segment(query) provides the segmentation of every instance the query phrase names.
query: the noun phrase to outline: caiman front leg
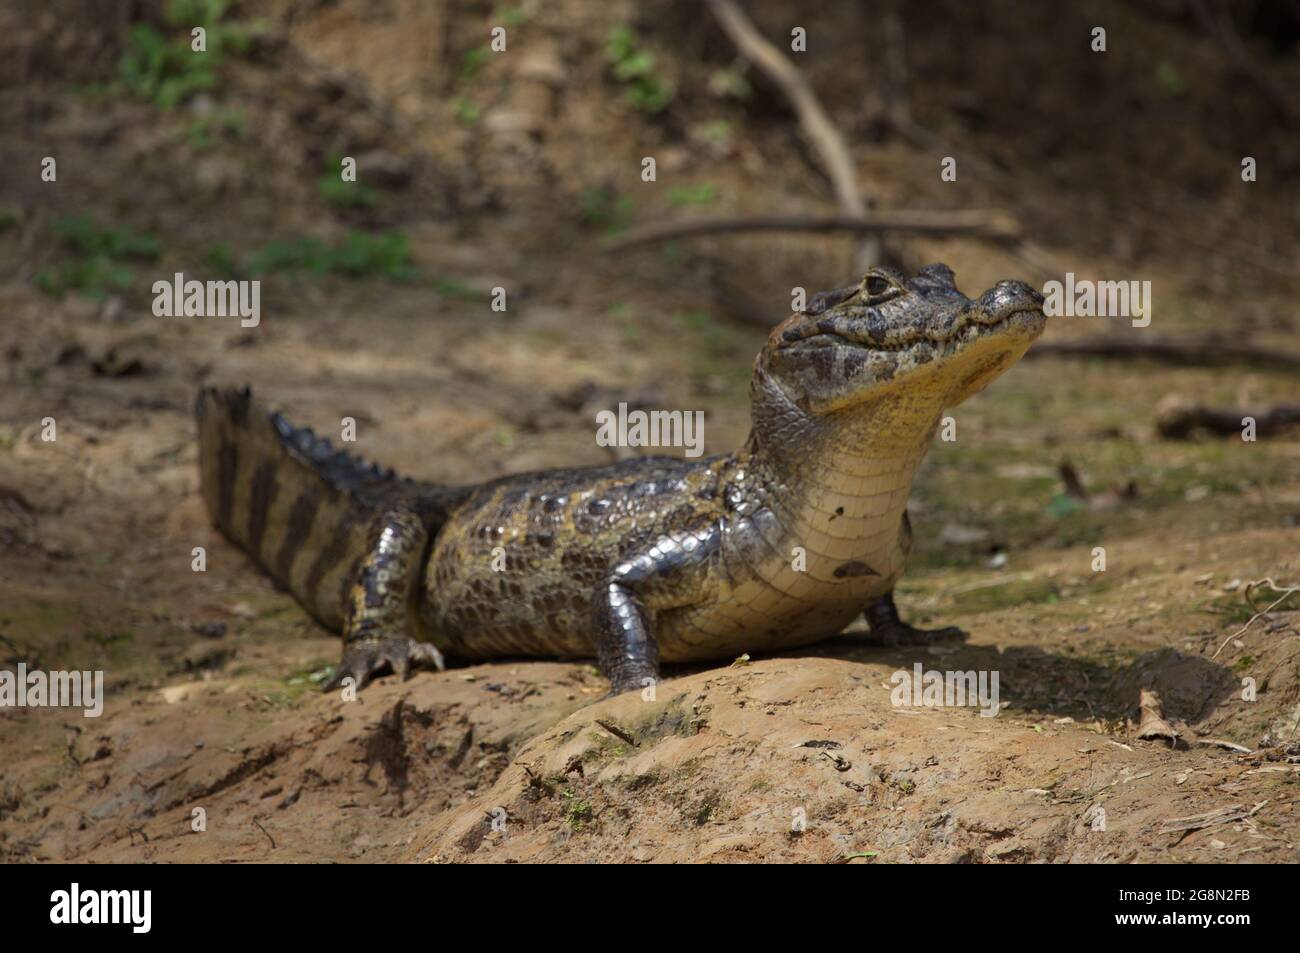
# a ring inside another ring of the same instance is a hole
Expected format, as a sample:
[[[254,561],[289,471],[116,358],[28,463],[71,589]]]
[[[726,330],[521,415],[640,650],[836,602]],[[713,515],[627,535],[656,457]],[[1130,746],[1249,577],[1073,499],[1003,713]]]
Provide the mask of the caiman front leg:
[[[368,552],[348,593],[344,617],[344,649],[342,659],[333,677],[323,688],[327,691],[341,686],[344,678],[351,677],[359,690],[376,675],[391,671],[405,679],[412,666],[432,666],[440,670],[445,669],[445,660],[435,645],[411,638],[412,600],[423,571],[424,555],[429,537],[428,525],[414,508],[400,506],[385,512],[375,523]]]
[[[596,599],[595,642],[599,667],[611,683],[611,695],[642,688],[659,680],[659,651],[651,626],[652,612],[687,605],[701,597],[709,589],[710,557],[718,551],[722,532],[716,523],[695,529],[662,536],[645,551],[619,564],[605,582]]]
[[[870,636],[864,641],[887,646],[907,644],[925,644],[942,641],[964,641],[968,636],[962,629],[952,626],[930,630],[915,627],[901,620],[891,591],[867,606],[864,615],[870,627]]]

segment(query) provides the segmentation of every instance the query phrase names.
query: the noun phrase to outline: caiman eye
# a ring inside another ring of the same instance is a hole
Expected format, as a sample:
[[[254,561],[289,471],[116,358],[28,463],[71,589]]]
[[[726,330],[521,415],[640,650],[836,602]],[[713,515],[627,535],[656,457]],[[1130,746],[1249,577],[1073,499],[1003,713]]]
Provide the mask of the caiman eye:
[[[868,274],[863,280],[863,287],[868,297],[873,299],[887,296],[898,290],[895,284],[888,278],[878,274]]]

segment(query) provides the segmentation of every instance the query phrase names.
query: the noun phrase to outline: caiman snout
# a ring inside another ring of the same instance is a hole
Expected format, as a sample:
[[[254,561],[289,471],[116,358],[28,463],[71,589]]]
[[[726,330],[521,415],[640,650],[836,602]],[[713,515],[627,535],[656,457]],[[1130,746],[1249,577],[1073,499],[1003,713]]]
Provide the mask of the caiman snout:
[[[1001,318],[1019,311],[1041,310],[1044,300],[1042,294],[1024,282],[1016,280],[1003,280],[983,294],[977,302],[980,308],[991,315]]]

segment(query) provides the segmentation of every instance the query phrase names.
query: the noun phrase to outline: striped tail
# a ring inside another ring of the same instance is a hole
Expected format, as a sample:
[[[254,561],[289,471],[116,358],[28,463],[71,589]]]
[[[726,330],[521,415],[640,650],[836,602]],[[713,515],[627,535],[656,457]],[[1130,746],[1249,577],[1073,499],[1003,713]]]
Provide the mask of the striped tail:
[[[340,451],[308,429],[296,429],[277,413],[269,413],[244,390],[203,388],[196,401],[201,490],[210,518],[221,532],[251,555],[272,578],[289,590],[322,625],[341,632],[347,591],[367,551],[372,523],[385,506],[400,499],[422,498],[435,522],[442,498],[453,490],[400,479],[395,474]]]

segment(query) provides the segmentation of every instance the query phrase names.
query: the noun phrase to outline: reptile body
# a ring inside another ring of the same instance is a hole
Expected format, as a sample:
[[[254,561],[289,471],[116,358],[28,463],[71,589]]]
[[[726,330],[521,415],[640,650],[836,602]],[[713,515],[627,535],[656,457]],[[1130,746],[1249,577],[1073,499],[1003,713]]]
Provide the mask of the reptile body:
[[[925,633],[900,621],[891,596],[912,544],[906,508],[911,482],[945,409],[963,401],[1016,362],[1044,327],[1041,296],[1021,282],[1002,282],[976,300],[961,296],[946,265],[931,265],[909,280],[892,269],[874,268],[860,284],[821,294],[774,329],[753,365],[751,436],[738,452],[703,459],[637,458],[609,466],[540,471],[458,488],[415,482],[366,464],[259,407],[247,391],[203,389],[197,403],[202,491],[214,524],[249,553],[323,624],[344,634],[344,657],[331,684],[417,665],[512,656],[595,657],[617,692],[657,680],[659,663],[719,658],[808,644],[838,632],[865,611],[874,637],[888,643],[961,635],[954,629]]]

